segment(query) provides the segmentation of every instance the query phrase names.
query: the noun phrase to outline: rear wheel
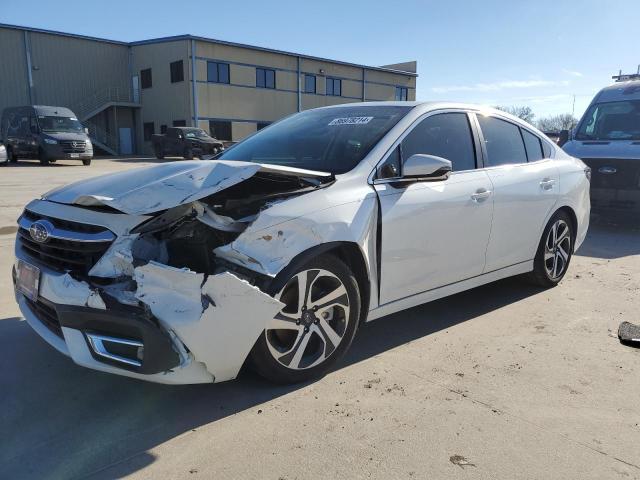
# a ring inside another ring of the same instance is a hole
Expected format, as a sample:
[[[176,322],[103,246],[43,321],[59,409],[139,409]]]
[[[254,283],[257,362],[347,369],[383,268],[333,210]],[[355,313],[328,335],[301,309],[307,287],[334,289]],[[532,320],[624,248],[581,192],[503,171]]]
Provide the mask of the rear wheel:
[[[155,155],[157,159],[164,159],[164,153],[162,149],[158,147],[156,147],[155,150]]]
[[[287,278],[277,279],[274,283],[274,297],[286,305],[267,325],[252,351],[251,360],[258,373],[269,380],[279,383],[294,383],[304,381],[324,374],[348,349],[356,333],[360,314],[361,300],[356,280],[351,271],[336,258],[330,255],[323,255],[309,262]]]
[[[41,164],[42,165],[49,165],[49,159],[43,149],[39,149],[38,157]]]
[[[555,213],[546,226],[541,239],[539,245],[534,262],[534,270],[529,274],[529,278],[535,283],[546,288],[556,286],[562,279],[566,273],[573,253],[573,244],[575,236],[572,220],[565,211],[560,211]]]
[[[192,160],[193,158],[193,150],[190,148],[186,148],[183,155],[184,159],[188,160]]]

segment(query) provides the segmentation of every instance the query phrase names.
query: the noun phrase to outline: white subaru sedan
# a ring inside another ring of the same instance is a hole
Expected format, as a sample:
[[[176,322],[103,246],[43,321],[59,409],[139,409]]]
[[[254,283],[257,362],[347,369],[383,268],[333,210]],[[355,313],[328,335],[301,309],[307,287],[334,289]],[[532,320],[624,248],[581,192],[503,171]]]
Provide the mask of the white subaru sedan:
[[[517,118],[492,109],[449,103],[378,102],[334,106],[296,113],[252,135],[211,160],[174,162],[90,179],[59,188],[28,204],[20,217],[15,253],[14,281],[17,301],[27,322],[45,340],[80,366],[146,380],[173,384],[219,382],[235,378],[245,363],[274,382],[297,382],[322,375],[347,351],[361,323],[513,275],[526,274],[541,287],[555,287],[566,273],[573,253],[585,239],[589,220],[589,168],[548,141],[542,133]]]

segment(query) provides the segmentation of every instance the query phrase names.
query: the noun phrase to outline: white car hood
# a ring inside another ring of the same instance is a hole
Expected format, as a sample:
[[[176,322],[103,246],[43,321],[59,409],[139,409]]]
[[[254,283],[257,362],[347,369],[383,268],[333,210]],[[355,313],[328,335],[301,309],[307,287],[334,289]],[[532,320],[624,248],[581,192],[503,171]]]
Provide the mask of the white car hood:
[[[48,192],[42,198],[46,200],[64,204],[87,206],[108,206],[127,214],[136,215],[149,214],[196,201],[237,184],[253,176],[258,172],[267,172],[273,174],[310,178],[330,178],[331,174],[327,173],[273,165],[268,165],[248,162],[212,160],[213,161],[180,161],[101,176],[73,183]]]

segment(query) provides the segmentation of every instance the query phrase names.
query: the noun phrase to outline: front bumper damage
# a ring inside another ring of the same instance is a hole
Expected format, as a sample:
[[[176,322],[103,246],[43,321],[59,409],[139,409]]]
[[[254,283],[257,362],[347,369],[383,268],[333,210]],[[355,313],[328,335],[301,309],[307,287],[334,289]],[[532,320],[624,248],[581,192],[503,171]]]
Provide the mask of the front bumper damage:
[[[14,286],[16,282],[16,270],[22,262],[38,267],[40,274],[37,300],[30,299],[17,288],[15,294],[22,314],[31,327],[52,346],[79,365],[101,371],[160,383],[185,384],[227,381],[236,377],[268,321],[285,306],[264,291],[272,278],[216,256],[214,250],[238,237],[274,197],[269,191],[264,202],[249,200],[252,212],[245,211],[244,203],[233,198],[226,204],[235,217],[225,216],[218,206],[221,198],[215,194],[234,183],[207,178],[208,199],[196,198],[181,188],[183,201],[171,206],[166,202],[176,191],[154,199],[137,192],[128,194],[142,201],[127,203],[128,213],[115,207],[123,198],[107,201],[105,195],[77,196],[78,201],[66,203],[48,199],[32,201],[24,212],[32,222],[37,218],[64,225],[59,230],[80,227],[103,228],[114,234],[112,241],[89,268],[61,266],[57,248],[74,248],[73,243],[37,245],[30,243],[28,226],[21,221],[15,245]],[[288,196],[299,181],[279,179],[274,184]],[[272,181],[260,179],[258,189],[265,191]],[[237,182],[243,181],[256,171],[240,173]],[[143,201],[157,209],[152,212],[142,206]],[[237,187],[232,196],[247,195]]]

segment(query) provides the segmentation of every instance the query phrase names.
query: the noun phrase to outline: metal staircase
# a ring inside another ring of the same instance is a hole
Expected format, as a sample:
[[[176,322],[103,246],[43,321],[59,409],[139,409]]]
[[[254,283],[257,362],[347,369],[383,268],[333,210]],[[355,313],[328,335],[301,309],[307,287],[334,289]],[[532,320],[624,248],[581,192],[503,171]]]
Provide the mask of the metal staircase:
[[[112,107],[125,107],[138,108],[142,105],[137,101],[133,101],[131,90],[118,87],[107,87],[95,92],[91,95],[71,104],[69,108],[77,115],[79,120],[89,129],[89,136],[93,144],[104,151],[112,155],[117,155],[119,148],[119,140],[117,134],[109,133],[92,121],[95,116]]]

